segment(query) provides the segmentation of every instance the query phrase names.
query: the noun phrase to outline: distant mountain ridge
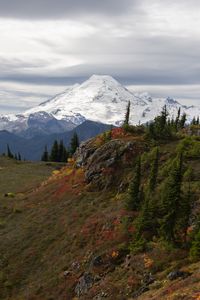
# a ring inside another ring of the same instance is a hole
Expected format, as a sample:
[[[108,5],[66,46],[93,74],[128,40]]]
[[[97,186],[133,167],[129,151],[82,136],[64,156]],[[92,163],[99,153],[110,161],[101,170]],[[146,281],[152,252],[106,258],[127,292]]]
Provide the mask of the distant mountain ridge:
[[[186,106],[169,97],[166,99],[154,99],[147,93],[137,94],[130,91],[110,76],[93,75],[87,80],[81,84],[76,84],[67,88],[63,93],[57,95],[49,100],[44,102],[39,105],[28,110],[21,114],[14,115],[0,116],[0,130],[6,130],[22,137],[29,138],[36,136],[46,135],[65,132],[73,129],[87,120],[108,124],[112,124],[118,126],[122,124],[128,100],[131,102],[131,107],[130,122],[133,124],[144,123],[151,120],[160,113],[163,106],[166,105],[169,112],[170,116],[176,116],[179,106],[182,111],[186,113],[189,121],[195,116],[200,115],[200,107],[194,106]]]
[[[31,139],[27,139],[18,136],[13,133],[4,130],[0,132],[0,154],[6,153],[7,149],[7,145],[8,143],[13,154],[20,152],[22,159],[31,160],[37,161],[41,159],[41,156],[44,150],[45,145],[47,145],[49,151],[50,150],[55,139],[59,140],[63,140],[64,144],[68,147],[71,139],[74,133],[74,130],[69,131],[61,133],[56,133],[49,135],[43,135],[32,137]],[[75,130],[79,137],[79,141],[84,141],[97,135],[109,129],[110,125],[90,121],[86,121],[78,126],[77,126]]]

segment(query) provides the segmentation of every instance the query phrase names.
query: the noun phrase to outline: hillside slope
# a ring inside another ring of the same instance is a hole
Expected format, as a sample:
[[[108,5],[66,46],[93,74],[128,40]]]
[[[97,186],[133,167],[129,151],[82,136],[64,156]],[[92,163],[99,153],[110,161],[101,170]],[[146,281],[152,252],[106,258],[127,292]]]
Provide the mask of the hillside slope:
[[[1,269],[0,274],[0,291],[1,299],[10,300],[31,299],[36,300],[57,299],[61,300],[82,299],[140,299],[181,299],[190,300],[200,298],[200,265],[198,261],[193,263],[188,257],[188,249],[184,247],[171,247],[155,237],[145,250],[137,253],[131,250],[130,243],[134,238],[135,230],[133,224],[127,228],[127,219],[133,219],[137,217],[137,212],[129,212],[125,207],[128,186],[134,172],[133,166],[139,154],[143,155],[142,160],[143,185],[147,184],[149,176],[149,160],[155,145],[147,140],[142,133],[127,133],[120,129],[113,129],[110,138],[101,135],[83,144],[76,154],[75,161],[71,160],[65,167],[58,171],[54,171],[51,176],[30,193],[16,194],[14,198],[0,197],[0,233],[1,237],[0,250]],[[192,212],[191,224],[195,223],[200,210],[200,159],[199,138],[193,136],[196,152],[191,152],[189,144],[184,162],[193,169],[193,177],[190,183],[195,202]],[[176,139],[159,143],[160,152],[159,165],[159,182],[163,181],[167,175],[169,162],[176,154],[177,148],[189,137],[184,133]],[[177,270],[183,274],[170,280],[168,274]]]

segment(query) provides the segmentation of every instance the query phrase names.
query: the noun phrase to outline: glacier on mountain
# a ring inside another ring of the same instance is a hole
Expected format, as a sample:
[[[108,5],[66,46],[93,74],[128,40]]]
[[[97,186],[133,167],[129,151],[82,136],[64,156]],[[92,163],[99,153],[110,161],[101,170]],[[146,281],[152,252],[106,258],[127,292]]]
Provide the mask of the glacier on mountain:
[[[23,132],[30,128],[31,124],[33,125],[32,119],[34,119],[34,130],[41,129],[47,134],[49,125],[45,127],[44,124],[51,124],[51,132],[60,132],[72,129],[84,122],[85,120],[89,120],[117,126],[121,125],[123,121],[128,101],[130,101],[131,105],[130,123],[134,124],[145,123],[151,120],[160,112],[165,104],[170,116],[176,116],[179,106],[182,112],[186,112],[188,122],[195,116],[200,115],[200,107],[194,106],[186,106],[169,97],[165,99],[154,99],[147,93],[134,93],[130,91],[109,75],[92,75],[90,78],[81,84],[76,84],[69,87],[63,92],[37,106],[30,109],[21,114],[16,115],[0,116],[0,130],[6,130],[17,133]]]

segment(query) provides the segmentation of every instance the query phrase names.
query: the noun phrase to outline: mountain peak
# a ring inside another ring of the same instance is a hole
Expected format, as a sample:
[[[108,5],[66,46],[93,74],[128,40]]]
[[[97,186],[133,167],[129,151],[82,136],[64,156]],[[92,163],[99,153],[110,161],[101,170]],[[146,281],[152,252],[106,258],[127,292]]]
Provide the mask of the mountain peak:
[[[166,99],[154,99],[147,93],[135,93],[129,90],[119,82],[109,75],[101,75],[95,74],[82,83],[67,87],[65,91],[57,95],[35,107],[26,111],[23,114],[14,116],[0,117],[0,129],[7,129],[12,132],[16,132],[28,129],[29,124],[28,120],[33,119],[37,119],[40,124],[48,124],[52,121],[57,126],[58,120],[62,130],[70,124],[70,128],[78,126],[86,120],[89,120],[106,124],[110,124],[118,126],[122,124],[124,119],[124,115],[126,110],[127,104],[130,100],[131,105],[130,120],[131,124],[145,123],[155,118],[160,112],[165,104],[171,116],[176,116],[178,108],[181,107],[182,113],[187,110],[187,117],[189,122],[194,116],[199,115],[200,109],[199,107],[191,107],[183,106],[175,100],[169,97]]]
[[[112,76],[108,75],[102,75],[94,74],[87,80],[90,81],[110,81],[118,83]]]

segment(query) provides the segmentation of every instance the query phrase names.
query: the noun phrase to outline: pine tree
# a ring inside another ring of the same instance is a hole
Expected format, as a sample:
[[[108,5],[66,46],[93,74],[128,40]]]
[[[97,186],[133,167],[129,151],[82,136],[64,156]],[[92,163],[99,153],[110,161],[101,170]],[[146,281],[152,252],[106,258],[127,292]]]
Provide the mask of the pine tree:
[[[138,157],[135,168],[134,173],[134,175],[129,187],[129,191],[127,199],[126,204],[127,209],[132,210],[137,210],[140,208],[141,204],[141,193],[140,189],[141,181],[141,159],[142,158]]]
[[[59,148],[58,150],[58,144],[57,140],[55,140],[51,150],[50,159],[50,161],[57,162],[58,162],[58,152]]]
[[[169,114],[167,110],[166,105],[165,105],[162,110],[160,115],[155,118],[153,123],[154,131],[154,138],[162,139],[170,136],[171,133],[169,129],[170,127],[167,121],[168,114]]]
[[[68,153],[63,143],[63,140],[61,140],[59,145],[58,154],[58,161],[61,162],[67,162],[68,157]]]
[[[200,260],[200,229],[199,229],[196,234],[192,243],[190,251],[190,257],[193,261],[197,261]]]
[[[45,147],[41,160],[47,162],[49,160],[49,156],[47,146],[46,144]]]
[[[137,228],[136,234],[138,237],[142,235],[143,233],[147,233],[148,231],[148,236],[149,238],[155,235],[156,235],[157,226],[156,211],[156,205],[154,199],[150,193],[147,193],[144,198],[144,202],[142,206],[141,210],[136,222],[136,230]]]
[[[63,140],[61,140],[58,147],[58,161],[61,162],[62,162],[63,155],[64,149],[64,147]]]
[[[196,125],[196,118],[194,116],[191,123],[192,125]]]
[[[183,170],[183,159],[182,152],[179,157],[175,159],[172,165],[172,168],[163,189],[163,195],[162,204],[163,216],[161,221],[160,224],[161,225],[160,230],[162,236],[165,240],[173,242],[175,241],[175,235],[176,227],[178,219],[178,215],[181,201],[181,189]]]
[[[179,217],[178,224],[178,229],[182,234],[183,232],[184,241],[186,242],[187,229],[189,226],[189,221],[191,213],[192,203],[192,198],[191,187],[191,183],[193,176],[193,171],[191,167],[187,169],[188,170],[184,173],[184,177],[188,182],[187,190],[185,194],[183,195],[182,196],[178,213],[178,219]]]
[[[181,118],[179,124],[180,124],[180,128],[183,129],[185,126],[186,121],[187,117],[186,119],[186,114],[184,113]]]
[[[61,161],[63,162],[67,162],[69,155],[69,154],[65,147],[64,147],[62,156]]]
[[[155,189],[157,183],[158,169],[159,152],[158,148],[156,148],[154,155],[154,159],[152,164],[151,167],[149,179],[149,192],[153,192]]]
[[[10,158],[14,158],[14,157],[10,149],[9,144],[7,144],[7,156]]]
[[[178,129],[180,120],[181,108],[179,107],[177,115],[175,122],[175,128],[177,132]]]
[[[161,113],[160,124],[161,131],[163,131],[167,122],[167,118],[169,114],[167,110],[166,104],[163,108]]]
[[[150,123],[147,128],[147,136],[151,139],[155,139],[156,138],[155,129],[154,122],[150,122]]]
[[[18,161],[21,161],[21,155],[18,151]]]
[[[124,123],[125,127],[127,125],[129,125],[130,111],[130,105],[131,105],[129,100],[126,110],[126,111]]]
[[[138,237],[139,236],[145,232],[148,232],[149,237],[156,234],[157,221],[156,216],[156,208],[155,195],[153,195],[153,193],[156,187],[157,181],[158,171],[158,167],[159,151],[157,147],[154,151],[154,157],[153,161],[151,165],[148,187],[144,196],[143,203],[139,216],[136,223],[137,233]]]
[[[76,132],[75,131],[71,140],[70,147],[70,151],[72,155],[76,152],[76,150],[79,146],[79,140],[78,136]]]

